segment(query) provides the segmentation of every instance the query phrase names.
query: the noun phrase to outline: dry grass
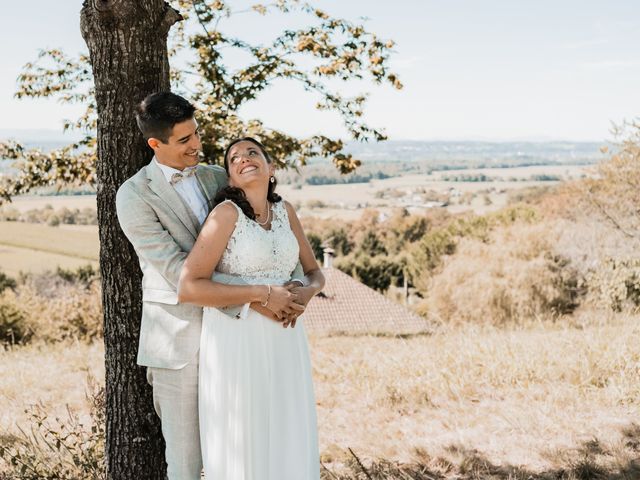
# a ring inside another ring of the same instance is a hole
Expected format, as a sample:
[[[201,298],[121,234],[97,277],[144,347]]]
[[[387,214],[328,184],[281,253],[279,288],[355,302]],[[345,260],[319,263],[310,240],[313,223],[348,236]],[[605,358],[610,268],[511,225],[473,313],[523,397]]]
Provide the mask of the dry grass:
[[[316,390],[319,404],[320,436],[325,461],[346,459],[345,446],[368,458],[379,457],[407,462],[415,459],[415,448],[421,449],[433,456],[448,456],[452,447],[475,450],[495,464],[525,465],[535,469],[546,469],[560,464],[562,456],[595,437],[623,456],[634,453],[624,446],[623,429],[636,422],[640,411],[640,385],[637,380],[640,362],[640,327],[636,318],[619,317],[606,324],[569,328],[542,326],[521,330],[500,330],[469,325],[427,336],[404,339],[365,337],[315,338],[313,342]]]
[[[568,328],[546,324],[515,330],[466,325],[437,331],[434,335],[399,338],[359,336],[311,337],[322,459],[335,472],[351,458],[347,449],[351,447],[368,467],[376,457],[401,462],[421,462],[443,475],[438,478],[490,478],[486,476],[456,476],[464,470],[482,465],[493,468],[519,464],[530,473],[579,466],[589,445],[605,452],[589,459],[598,468],[616,472],[638,455],[638,435],[631,435],[640,413],[640,325],[637,317],[616,316],[607,319],[594,316],[583,318],[579,326]],[[45,346],[29,346],[0,352],[3,382],[0,386],[0,401],[4,407],[0,419],[1,430],[21,420],[23,406],[40,401],[55,412],[63,412],[65,403],[86,412],[84,396],[87,372],[103,380],[102,346],[98,344],[61,344]],[[528,478],[508,474],[494,478]]]
[[[0,435],[5,431],[14,432],[16,424],[24,425],[25,409],[32,405],[41,404],[52,417],[66,415],[67,407],[87,415],[89,406],[85,394],[88,390],[87,383],[88,377],[94,377],[97,382],[104,383],[104,351],[101,343],[88,344],[81,342],[64,342],[55,344],[47,344],[41,343],[0,350],[0,406]]]

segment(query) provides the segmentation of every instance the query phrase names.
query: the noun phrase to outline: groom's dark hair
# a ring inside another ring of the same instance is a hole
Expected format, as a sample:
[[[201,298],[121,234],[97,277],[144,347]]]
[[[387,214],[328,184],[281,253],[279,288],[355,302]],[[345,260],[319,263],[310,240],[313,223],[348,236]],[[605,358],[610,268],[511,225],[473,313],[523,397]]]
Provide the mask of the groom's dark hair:
[[[164,143],[167,143],[175,124],[191,119],[194,115],[195,109],[187,100],[180,96],[169,92],[159,92],[148,95],[138,106],[136,113],[136,120],[139,128],[146,140],[150,138],[156,138]]]

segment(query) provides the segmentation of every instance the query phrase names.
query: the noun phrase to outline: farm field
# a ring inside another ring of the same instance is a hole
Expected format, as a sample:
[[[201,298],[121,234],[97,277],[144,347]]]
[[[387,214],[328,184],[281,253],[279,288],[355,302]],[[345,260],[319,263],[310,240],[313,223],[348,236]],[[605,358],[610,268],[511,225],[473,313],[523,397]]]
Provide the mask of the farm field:
[[[0,245],[0,270],[15,279],[22,272],[39,273],[56,270],[58,266],[63,269],[71,270],[75,270],[90,263],[96,270],[98,265],[97,260],[89,260],[73,256],[65,255],[42,251],[4,245]]]
[[[74,269],[87,264],[97,265],[99,248],[97,226],[62,226],[54,227],[41,224],[32,224],[20,222],[0,222],[0,270],[15,277],[20,271],[37,273],[47,270],[54,270],[58,267],[70,269]]]
[[[577,178],[589,172],[589,166],[536,166],[504,169],[476,169],[437,171],[429,175],[408,175],[359,184],[307,185],[297,189],[290,185],[282,185],[278,188],[283,197],[295,204],[301,217],[332,218],[347,220],[356,220],[360,218],[365,208],[376,208],[382,213],[391,214],[394,209],[403,206],[415,214],[425,213],[429,208],[421,206],[413,206],[408,202],[392,196],[382,196],[388,192],[404,192],[405,198],[411,196],[412,191],[427,189],[443,196],[450,195],[452,189],[458,192],[444,208],[452,213],[468,211],[483,214],[500,209],[508,204],[511,192],[531,187],[552,185],[558,182],[523,181],[465,182],[442,181],[443,175],[466,175],[483,174],[496,178],[527,178],[533,175],[555,175],[561,178]],[[0,222],[0,269],[14,276],[21,272],[41,272],[47,270],[55,270],[58,266],[72,270],[88,263],[97,266],[99,248],[97,226],[65,225],[53,226],[15,222]],[[50,207],[54,210],[65,208],[72,209],[95,208],[96,196],[86,195],[71,196],[24,196],[14,198],[12,203],[5,207],[23,212]],[[459,199],[466,197],[464,202]]]
[[[98,256],[97,227],[90,226],[82,229],[75,228],[71,229],[19,222],[0,222],[0,244],[76,257],[88,260],[97,260]]]
[[[632,441],[638,441],[639,393],[636,374],[640,355],[640,330],[637,317],[618,317],[582,328],[542,325],[503,330],[468,326],[436,331],[433,335],[402,338],[359,336],[310,336],[322,458],[325,464],[347,461],[349,447],[366,461],[378,458],[410,463],[420,451],[456,463],[471,455],[498,465],[519,465],[536,472],[568,466],[585,456],[585,445],[598,445],[604,455],[617,465],[627,464],[635,454]],[[0,351],[3,372],[19,372],[0,384],[0,401],[4,407],[0,417],[0,430],[13,431],[15,424],[25,420],[24,407],[39,402],[53,415],[65,415],[66,406],[87,414],[85,395],[88,375],[102,383],[104,374],[102,345],[76,343],[41,346],[35,345]]]
[[[590,174],[593,167],[588,165],[538,165],[534,166],[507,168],[482,168],[454,169],[443,171],[437,171],[432,173],[431,177],[438,178],[449,175],[467,174],[468,175],[483,174],[490,177],[503,178],[526,178],[535,175],[551,175],[560,177],[564,180],[574,179]]]
[[[298,206],[299,215],[350,220],[358,219],[365,207],[376,208],[383,212],[390,213],[393,209],[404,205],[396,198],[382,198],[383,192],[402,191],[409,195],[418,189],[427,189],[441,195],[449,195],[452,189],[471,198],[465,203],[454,201],[443,207],[453,213],[472,211],[481,214],[500,209],[508,203],[510,193],[520,189],[556,185],[557,181],[512,181],[466,182],[444,181],[443,176],[484,174],[490,177],[507,179],[512,178],[525,179],[535,175],[551,175],[566,179],[578,178],[589,173],[591,166],[558,166],[552,165],[511,168],[475,169],[436,171],[430,174],[402,176],[356,184],[306,185],[296,189],[291,185],[279,185],[278,190],[284,198]],[[9,207],[24,212],[33,209],[39,209],[49,205],[54,209],[65,208],[95,208],[95,196],[87,195],[77,196],[32,196],[16,197]],[[413,214],[427,211],[429,207],[417,206],[408,208]]]

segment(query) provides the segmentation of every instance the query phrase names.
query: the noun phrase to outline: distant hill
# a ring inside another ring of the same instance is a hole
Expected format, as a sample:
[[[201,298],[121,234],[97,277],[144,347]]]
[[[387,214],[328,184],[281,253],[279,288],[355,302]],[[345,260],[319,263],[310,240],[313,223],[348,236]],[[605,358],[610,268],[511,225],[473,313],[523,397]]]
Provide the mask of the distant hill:
[[[389,141],[376,144],[349,143],[346,150],[364,161],[387,161],[404,162],[425,161],[429,163],[459,165],[470,163],[487,167],[546,164],[588,164],[595,163],[602,159],[601,147],[604,143],[592,142],[572,142],[566,141],[530,142],[439,141]]]
[[[12,140],[17,141],[30,148],[39,148],[45,151],[51,150],[65,146],[81,138],[81,136],[76,134],[62,134],[59,130],[37,129],[0,129],[0,141]]]
[[[433,166],[440,169],[444,167],[459,168],[464,166],[485,167],[518,166],[548,164],[591,164],[603,159],[600,150],[604,143],[592,142],[550,141],[512,141],[500,142],[478,141],[414,141],[393,140],[379,143],[365,143],[349,142],[346,147],[347,151],[366,163],[381,162],[417,162]],[[78,134],[63,135],[58,130],[20,130],[0,129],[0,140],[13,139],[20,141],[28,147],[37,147],[46,151],[64,146],[78,139]],[[320,159],[309,162],[315,164]]]

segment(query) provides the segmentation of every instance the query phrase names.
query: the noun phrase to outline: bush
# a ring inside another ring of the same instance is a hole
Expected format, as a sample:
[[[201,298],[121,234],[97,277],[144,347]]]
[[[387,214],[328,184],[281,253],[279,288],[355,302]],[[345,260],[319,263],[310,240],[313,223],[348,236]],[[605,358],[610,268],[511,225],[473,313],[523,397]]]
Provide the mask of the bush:
[[[58,267],[55,274],[67,282],[74,283],[79,283],[88,286],[94,281],[99,278],[99,272],[90,264],[79,267],[75,270],[63,269]]]
[[[103,320],[100,296],[100,289],[95,270],[88,266],[74,271],[58,270],[58,273],[47,273],[36,275],[23,275],[14,289],[5,290],[0,296],[0,343],[22,343],[30,341],[56,342],[71,339],[90,342],[103,336]]]
[[[25,314],[18,305],[15,298],[15,294],[11,291],[5,294],[0,294],[0,344],[8,345],[22,343],[28,340],[30,336],[30,332],[26,320]]]
[[[16,209],[12,207],[6,207],[6,206],[1,209],[0,210],[0,221],[18,221],[20,216],[20,212]]]
[[[445,225],[427,232],[422,239],[411,250],[412,260],[409,264],[410,272],[415,284],[424,290],[426,287],[425,280],[441,266],[444,258],[455,253],[459,242],[463,239],[473,239],[488,243],[492,231],[497,227],[511,225],[517,223],[531,223],[537,219],[537,213],[533,208],[521,205],[506,208],[498,212],[483,216],[468,216],[454,218]],[[417,280],[422,278],[422,282]]]
[[[7,289],[11,289],[13,290],[16,288],[17,284],[15,280],[7,275],[0,271],[0,293]]]
[[[420,307],[433,319],[448,323],[472,322],[499,325],[510,323],[523,323],[541,318],[551,318],[570,313],[578,306],[583,291],[580,287],[581,281],[579,274],[564,257],[553,254],[554,232],[551,226],[544,224],[534,225],[517,225],[497,230],[488,243],[468,238],[461,240],[455,255],[447,259],[441,271],[436,275],[428,279],[427,304]]]
[[[25,212],[21,212],[13,208],[4,208],[0,210],[0,220],[7,221],[16,221],[30,223],[45,223],[51,226],[57,226],[61,224],[97,225],[97,214],[96,210],[92,208],[74,209],[62,208],[55,211],[51,205],[47,205],[39,209],[31,209]]]
[[[625,310],[637,311],[640,306],[640,260],[636,259],[626,260],[621,259],[607,258],[596,267],[589,270],[586,276],[586,286],[589,292],[588,299],[594,306],[618,312]]]
[[[33,339],[48,342],[57,342],[69,339],[73,339],[90,342],[103,336],[103,321],[98,282],[93,282],[89,285],[75,284],[62,284],[56,288],[55,293],[51,291],[47,292],[53,296],[39,294],[33,284],[27,283],[18,289],[18,298],[26,317],[26,321],[33,334]]]

